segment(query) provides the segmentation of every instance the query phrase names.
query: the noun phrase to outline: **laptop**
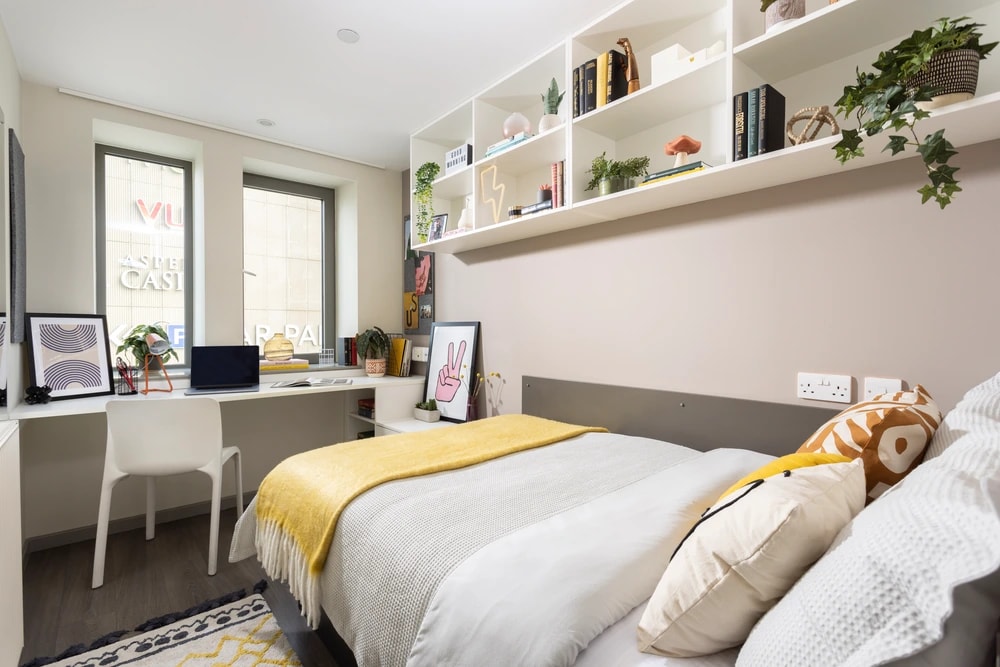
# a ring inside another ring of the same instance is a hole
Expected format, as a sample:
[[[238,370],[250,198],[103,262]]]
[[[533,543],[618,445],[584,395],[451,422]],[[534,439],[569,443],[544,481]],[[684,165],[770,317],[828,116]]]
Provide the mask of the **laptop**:
[[[191,365],[190,387],[184,392],[188,395],[194,395],[259,391],[259,348],[255,346],[231,345],[218,345],[214,346],[192,346],[191,351]]]

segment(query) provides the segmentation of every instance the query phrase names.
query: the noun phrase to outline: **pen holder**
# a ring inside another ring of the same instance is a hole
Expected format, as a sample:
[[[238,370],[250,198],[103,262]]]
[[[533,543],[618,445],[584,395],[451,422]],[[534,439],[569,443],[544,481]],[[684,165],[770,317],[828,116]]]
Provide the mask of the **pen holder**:
[[[132,366],[118,369],[118,377],[116,383],[116,394],[121,395],[133,395],[138,393],[137,388],[137,383],[138,369]]]

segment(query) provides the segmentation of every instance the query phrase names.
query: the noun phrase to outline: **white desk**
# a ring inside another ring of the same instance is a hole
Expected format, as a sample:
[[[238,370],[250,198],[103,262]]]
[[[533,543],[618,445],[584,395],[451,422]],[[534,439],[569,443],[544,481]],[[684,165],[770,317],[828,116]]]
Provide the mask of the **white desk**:
[[[363,420],[378,426],[412,419],[414,405],[423,398],[424,376],[368,378],[359,370],[309,373],[306,377],[350,377],[351,384],[272,389],[271,384],[280,380],[302,378],[302,374],[269,374],[261,377],[261,389],[255,392],[222,393],[209,395],[220,402],[238,401],[300,396],[319,393],[370,390],[375,396],[375,420]],[[188,398],[184,391],[187,387],[187,380],[174,382],[174,390],[170,392],[153,392],[128,396],[108,395],[52,401],[36,405],[20,404],[10,411],[11,420],[22,420],[103,413],[107,402],[114,399],[135,400],[174,400]]]

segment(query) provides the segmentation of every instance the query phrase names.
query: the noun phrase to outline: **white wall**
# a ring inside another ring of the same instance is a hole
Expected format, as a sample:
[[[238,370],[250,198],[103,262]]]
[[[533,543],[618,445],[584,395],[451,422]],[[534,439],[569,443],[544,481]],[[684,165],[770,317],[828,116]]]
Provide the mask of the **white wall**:
[[[21,89],[26,124],[21,137],[26,156],[28,278],[27,293],[28,312],[94,313],[96,294],[94,240],[94,136],[104,141],[139,142],[153,142],[195,162],[195,203],[196,265],[201,265],[195,341],[207,344],[230,344],[242,342],[242,174],[246,166],[258,173],[338,186],[338,333],[345,335],[372,324],[401,331],[401,179],[400,174],[77,97],[26,82]],[[22,425],[24,535],[29,538],[91,525],[96,521],[105,436],[103,415],[23,421]],[[254,490],[265,473],[283,458],[298,451],[339,440],[345,429],[337,404],[299,397],[295,400],[269,400],[259,405],[226,405],[224,415],[226,435],[244,451],[244,479],[246,490]],[[167,508],[209,499],[209,490],[203,478],[193,474],[164,482],[160,507]],[[142,514],[142,485],[126,483],[116,492],[112,518]],[[225,492],[232,493],[232,483],[227,474]]]
[[[621,220],[526,241],[436,259],[436,315],[438,320],[481,320],[486,372],[498,371],[508,378],[503,412],[519,411],[522,374],[803,404],[795,395],[796,371],[894,377],[921,384],[947,409],[972,385],[1000,371],[1000,285],[996,268],[1000,239],[997,210],[1000,205],[1000,141],[963,148],[954,160],[963,189],[944,212],[931,203],[922,207],[916,189],[925,183],[921,162],[915,159]]]

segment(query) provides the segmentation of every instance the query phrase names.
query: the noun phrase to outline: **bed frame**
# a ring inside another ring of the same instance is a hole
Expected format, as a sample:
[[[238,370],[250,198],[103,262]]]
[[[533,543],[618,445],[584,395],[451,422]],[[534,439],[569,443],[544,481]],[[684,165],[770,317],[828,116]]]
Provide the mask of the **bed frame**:
[[[659,439],[703,451],[723,447],[743,448],[777,456],[792,453],[818,428],[838,412],[827,408],[774,403],[751,400],[524,376],[522,380],[522,413],[572,423],[604,426],[613,432]]]

